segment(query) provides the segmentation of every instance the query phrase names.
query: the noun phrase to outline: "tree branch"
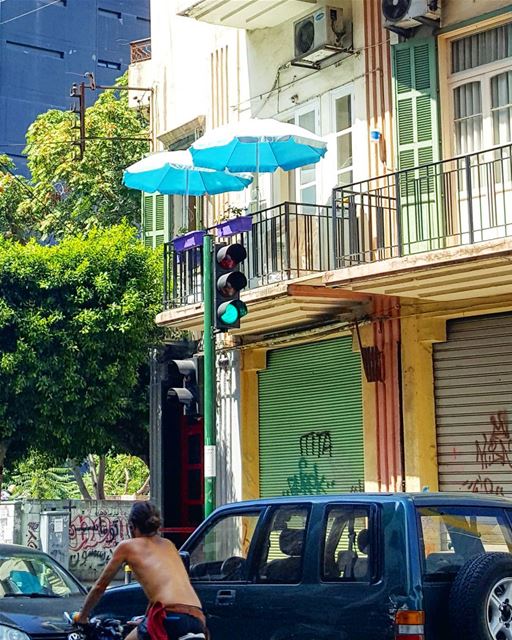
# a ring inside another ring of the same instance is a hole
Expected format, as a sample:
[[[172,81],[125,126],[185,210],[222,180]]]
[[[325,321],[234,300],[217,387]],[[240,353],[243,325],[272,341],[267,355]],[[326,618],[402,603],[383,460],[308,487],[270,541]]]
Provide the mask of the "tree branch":
[[[71,462],[70,467],[75,480],[77,484],[81,495],[84,500],[93,500],[85,484],[81,473],[79,467],[75,462]]]
[[[150,475],[148,475],[145,481],[141,487],[136,492],[136,496],[146,495],[149,493],[150,485]]]
[[[130,479],[130,473],[128,467],[125,467],[124,469],[125,479],[124,490],[124,494],[125,496],[128,492],[128,490]]]
[[[99,458],[99,462],[97,478],[97,500],[105,500],[105,484],[106,462],[106,456],[102,454]]]

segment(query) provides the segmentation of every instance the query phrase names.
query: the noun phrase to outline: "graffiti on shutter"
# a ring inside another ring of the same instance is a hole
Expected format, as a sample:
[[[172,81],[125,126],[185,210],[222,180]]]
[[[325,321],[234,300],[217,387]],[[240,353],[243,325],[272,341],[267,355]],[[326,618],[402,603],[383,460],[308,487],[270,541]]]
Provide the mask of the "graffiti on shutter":
[[[439,486],[442,491],[466,491],[487,493],[512,497],[512,435],[510,422],[512,415],[512,314],[457,320],[447,323],[447,342],[434,345],[434,359],[437,447],[437,456],[439,472]]]

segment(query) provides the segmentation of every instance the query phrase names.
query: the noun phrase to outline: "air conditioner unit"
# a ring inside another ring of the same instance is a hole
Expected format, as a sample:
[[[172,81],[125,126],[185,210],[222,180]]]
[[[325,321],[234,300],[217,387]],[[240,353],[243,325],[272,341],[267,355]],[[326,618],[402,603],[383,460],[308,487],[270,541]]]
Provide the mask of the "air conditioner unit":
[[[408,29],[420,26],[422,24],[431,24],[439,21],[440,15],[439,3],[438,0],[382,0],[382,12],[384,19],[384,27],[390,29]]]
[[[344,51],[352,51],[352,25],[350,12],[341,8],[324,6],[319,8],[313,13],[299,20],[294,23],[294,42],[295,58],[294,63],[302,62],[304,66],[316,66],[325,59]]]

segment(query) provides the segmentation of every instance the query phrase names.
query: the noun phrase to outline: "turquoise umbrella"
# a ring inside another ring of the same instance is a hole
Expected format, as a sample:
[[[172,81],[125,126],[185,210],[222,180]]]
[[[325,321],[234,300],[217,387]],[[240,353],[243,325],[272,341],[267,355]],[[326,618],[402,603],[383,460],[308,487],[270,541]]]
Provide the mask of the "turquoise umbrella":
[[[130,166],[124,171],[123,182],[127,187],[140,190],[149,193],[157,192],[162,194],[192,196],[214,195],[232,191],[240,191],[247,187],[253,180],[252,176],[221,171],[196,166],[189,151],[164,151],[152,154]]]

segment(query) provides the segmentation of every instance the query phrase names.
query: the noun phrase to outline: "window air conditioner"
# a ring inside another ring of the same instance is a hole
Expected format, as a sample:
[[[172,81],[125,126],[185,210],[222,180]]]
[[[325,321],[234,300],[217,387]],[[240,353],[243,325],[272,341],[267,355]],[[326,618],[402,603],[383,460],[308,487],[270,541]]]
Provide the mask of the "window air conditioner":
[[[325,6],[318,9],[313,13],[299,20],[294,23],[294,36],[295,62],[302,62],[304,66],[316,66],[322,61],[340,52],[352,50],[352,25],[350,17],[342,8]]]
[[[382,12],[384,19],[384,27],[390,29],[408,29],[417,27],[423,24],[432,24],[438,21],[440,17],[439,0],[382,0]]]

